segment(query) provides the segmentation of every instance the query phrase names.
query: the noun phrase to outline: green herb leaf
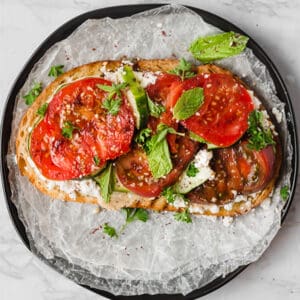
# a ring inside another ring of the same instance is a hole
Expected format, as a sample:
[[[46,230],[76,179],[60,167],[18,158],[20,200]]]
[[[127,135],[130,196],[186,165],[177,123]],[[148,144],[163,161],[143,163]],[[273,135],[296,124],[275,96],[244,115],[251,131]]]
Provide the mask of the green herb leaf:
[[[289,195],[289,187],[287,186],[285,186],[281,188],[280,193],[281,198],[285,201],[288,199]]]
[[[108,98],[104,100],[102,104],[102,108],[103,108],[108,111],[106,112],[114,116],[118,114],[122,102],[121,98],[114,99],[110,99]]]
[[[93,157],[94,162],[96,166],[98,166],[100,162],[100,161],[97,155]]]
[[[191,163],[188,168],[187,171],[187,173],[186,173],[188,177],[195,177],[196,175],[199,171],[196,167],[194,163]]]
[[[175,220],[183,222],[190,223],[192,222],[191,216],[187,207],[184,211],[175,213],[174,216]]]
[[[169,150],[168,144],[165,136],[169,133],[181,135],[185,135],[182,133],[178,133],[172,128],[164,124],[159,124],[157,128],[157,133],[150,138],[146,143],[145,147],[148,160],[149,167],[154,178],[159,178],[169,173],[172,169],[172,163]]]
[[[65,137],[69,139],[71,139],[73,134],[73,132],[75,129],[79,129],[79,128],[73,125],[70,121],[67,121],[63,123],[62,134]]]
[[[226,32],[228,33],[223,33],[211,36],[203,37],[196,40],[190,45],[189,49],[194,57],[199,60],[205,63],[224,58],[239,54],[244,50],[249,39],[248,37],[239,34],[234,32]]]
[[[258,151],[261,150],[269,145],[274,145],[275,143],[270,129],[264,129],[263,122],[263,113],[259,111],[255,110],[254,109],[249,116],[249,121],[248,119],[249,127],[247,132],[249,136],[248,143],[249,150],[250,149]]]
[[[122,210],[125,214],[126,218],[126,224],[130,223],[134,221],[139,221],[146,222],[149,218],[149,216],[147,210],[140,208],[122,208]]]
[[[101,175],[96,176],[93,178],[100,187],[100,193],[103,199],[106,203],[109,203],[111,195],[113,191],[114,185],[114,176],[113,172],[112,163],[109,163],[105,169],[99,174]]]
[[[154,117],[159,118],[160,115],[166,110],[164,106],[156,103],[151,100],[147,94],[148,106],[150,113],[150,115]]]
[[[181,96],[174,107],[173,113],[174,117],[178,120],[184,120],[190,117],[195,114],[203,103],[204,99],[203,90],[202,88],[197,87],[183,92]]]
[[[56,77],[55,78],[64,73],[63,69],[64,67],[64,65],[58,65],[54,66],[51,66],[50,70],[48,74],[48,76],[52,77]]]
[[[41,105],[37,111],[37,114],[43,117],[44,117],[48,107],[48,103],[43,103],[45,104]]]
[[[41,93],[42,89],[42,83],[35,83],[33,87],[29,92],[29,93],[22,97],[26,100],[25,101],[26,105],[31,105],[35,100],[40,93]]]
[[[168,73],[174,74],[180,76],[183,81],[186,78],[190,78],[196,75],[195,74],[195,73],[191,71],[192,67],[192,64],[188,62],[183,58],[181,58],[177,67],[176,67]]]
[[[111,86],[107,85],[97,84],[96,86],[100,89],[104,91],[109,93],[108,98],[109,100],[112,99],[113,96],[116,95],[120,97],[121,97],[121,90],[125,88],[127,85],[127,83],[115,84],[113,83]]]
[[[109,226],[108,222],[107,224],[106,222],[103,227],[103,232],[111,237],[115,237],[117,238],[118,236],[116,231],[114,227]]]
[[[174,203],[175,199],[175,196],[178,194],[174,191],[173,186],[168,186],[170,187],[165,188],[163,192],[162,191],[162,195],[166,198],[168,203]]]
[[[151,136],[152,130],[149,128],[145,128],[138,132],[138,133],[135,138],[135,142],[138,144],[142,146],[146,153],[147,151],[148,153],[147,142]]]

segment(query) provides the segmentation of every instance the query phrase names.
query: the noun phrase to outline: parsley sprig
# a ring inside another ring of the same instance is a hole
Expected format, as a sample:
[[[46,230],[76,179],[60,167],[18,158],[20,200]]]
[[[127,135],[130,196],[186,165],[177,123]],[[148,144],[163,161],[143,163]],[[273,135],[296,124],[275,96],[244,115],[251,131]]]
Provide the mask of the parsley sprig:
[[[30,91],[24,96],[23,97],[25,100],[26,105],[31,105],[39,95],[41,93],[42,89],[42,83],[40,82],[38,83],[34,83],[34,85]]]
[[[115,228],[110,226],[108,223],[105,223],[103,227],[103,232],[109,236],[112,237],[118,238],[118,235]]]
[[[102,108],[104,108],[107,112],[108,113],[114,116],[118,114],[121,104],[122,101],[121,98],[113,99],[106,98],[103,102],[102,104]]]
[[[248,146],[250,149],[258,151],[261,150],[269,145],[274,145],[275,143],[270,129],[265,129],[263,125],[263,113],[259,111],[255,110],[253,111],[252,111],[249,117],[248,123],[249,123],[248,133],[249,137],[248,142]]]
[[[154,102],[150,99],[148,95],[147,96],[148,105],[149,111],[151,116],[158,118],[159,118],[160,115],[166,110],[164,106],[160,104]]]
[[[188,177],[195,177],[198,172],[199,172],[198,168],[196,167],[194,163],[191,163],[188,167],[187,172],[188,173],[186,173]]]
[[[48,76],[53,77],[55,78],[64,73],[64,69],[63,71],[64,65],[54,65],[56,66],[51,66],[50,70],[49,71]]]
[[[100,89],[108,93],[108,94],[107,98],[103,101],[102,106],[109,114],[114,115],[114,116],[118,114],[122,101],[121,96],[121,90],[125,88],[127,85],[127,83],[115,84],[113,83],[111,86],[107,85],[97,84],[96,86]]]
[[[176,66],[173,70],[169,71],[169,73],[174,74],[180,76],[182,80],[187,79],[185,78],[190,78],[194,76],[195,76],[195,74],[192,70],[192,64],[188,62],[183,58],[181,58],[177,67]]]
[[[192,219],[189,211],[187,207],[184,211],[175,213],[174,217],[175,219],[175,220],[183,222],[190,223],[192,222]]]
[[[286,201],[288,199],[289,195],[289,187],[287,186],[285,186],[281,188],[280,191],[280,195],[282,199],[282,200]]]
[[[41,105],[37,111],[37,114],[43,117],[44,117],[48,107],[48,103],[43,103],[45,104]]]
[[[72,138],[73,132],[75,129],[79,129],[79,128],[75,126],[69,121],[65,121],[63,124],[62,131],[62,135],[67,138],[70,139]]]

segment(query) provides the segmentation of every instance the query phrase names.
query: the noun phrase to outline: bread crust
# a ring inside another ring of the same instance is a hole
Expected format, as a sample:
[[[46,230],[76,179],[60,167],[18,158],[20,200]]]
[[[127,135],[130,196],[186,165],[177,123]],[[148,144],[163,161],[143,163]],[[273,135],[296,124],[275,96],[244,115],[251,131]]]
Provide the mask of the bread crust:
[[[67,201],[95,204],[107,209],[117,210],[123,207],[142,208],[158,211],[181,211],[185,208],[176,207],[168,203],[163,196],[155,199],[144,198],[133,193],[114,192],[109,203],[106,203],[98,198],[90,196],[85,196],[75,192],[75,197],[63,191],[57,186],[48,187],[45,183],[37,174],[35,169],[30,162],[30,156],[28,147],[28,143],[30,136],[30,130],[38,120],[36,112],[40,106],[48,101],[62,84],[66,84],[84,77],[94,77],[103,76],[103,66],[108,71],[115,71],[122,65],[122,61],[98,61],[75,68],[61,75],[46,87],[27,111],[21,121],[16,139],[16,152],[17,162],[22,175],[28,177],[32,184],[42,192],[52,198]],[[232,208],[228,210],[221,205],[216,212],[212,212],[209,205],[193,204],[198,209],[196,214],[200,214],[214,216],[235,216],[244,214],[248,212],[259,205],[269,196],[272,191],[279,173],[282,159],[281,148],[278,140],[276,151],[276,163],[274,175],[272,179],[268,184],[265,189],[258,193],[251,201],[251,206],[244,201],[238,202],[232,202]],[[138,60],[134,63],[136,69],[143,72],[166,72],[171,70],[178,65],[178,60],[174,59],[157,59],[153,60]],[[234,75],[229,71],[211,64],[194,67],[194,71],[198,73],[224,73]],[[236,75],[235,77],[239,82],[246,86]]]

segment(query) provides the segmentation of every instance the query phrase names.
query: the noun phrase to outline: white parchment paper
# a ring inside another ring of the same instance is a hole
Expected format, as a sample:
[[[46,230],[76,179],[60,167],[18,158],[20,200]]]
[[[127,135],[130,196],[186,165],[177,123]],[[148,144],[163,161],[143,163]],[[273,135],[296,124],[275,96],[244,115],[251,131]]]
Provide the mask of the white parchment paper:
[[[193,217],[193,223],[187,224],[175,221],[171,213],[151,213],[148,223],[133,222],[118,239],[112,239],[104,234],[99,226],[107,222],[118,229],[124,223],[124,216],[118,212],[103,211],[95,214],[95,206],[85,204],[69,203],[53,200],[37,191],[25,178],[21,177],[15,162],[15,136],[21,118],[26,109],[22,97],[30,88],[34,82],[41,81],[45,85],[52,81],[47,75],[51,65],[64,64],[66,70],[76,66],[98,60],[127,58],[159,58],[182,57],[193,60],[187,50],[189,43],[198,37],[221,31],[205,22],[197,14],[186,8],[179,6],[165,6],[132,17],[114,20],[107,18],[99,20],[89,20],[84,23],[67,38],[51,47],[35,66],[16,100],[12,134],[8,159],[13,196],[11,196],[18,209],[19,214],[26,228],[32,250],[68,277],[80,283],[116,294],[130,295],[148,293],[181,293],[186,294],[206,284],[221,275],[225,275],[240,266],[256,261],[268,246],[280,227],[282,203],[279,196],[280,187],[288,183],[291,160],[291,147],[287,132],[285,115],[279,125],[279,130],[283,140],[285,162],[279,184],[270,200],[266,200],[262,206],[252,211],[247,215],[236,218],[230,226],[226,226],[225,220],[209,217]],[[274,85],[264,65],[248,49],[240,55],[217,62],[242,77],[260,97],[268,108],[276,107],[279,111],[284,112],[284,104],[277,98]]]

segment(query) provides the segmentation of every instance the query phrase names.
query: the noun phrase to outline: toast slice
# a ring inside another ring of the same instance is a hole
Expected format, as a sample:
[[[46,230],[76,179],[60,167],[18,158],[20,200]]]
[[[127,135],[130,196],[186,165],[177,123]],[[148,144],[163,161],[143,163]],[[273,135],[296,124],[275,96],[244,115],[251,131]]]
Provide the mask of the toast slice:
[[[81,184],[85,184],[91,189],[99,189],[91,179],[73,180],[67,182],[53,181],[45,178],[41,175],[31,159],[28,147],[28,143],[30,138],[30,131],[35,125],[38,120],[36,112],[40,106],[50,100],[61,85],[66,84],[84,77],[100,77],[104,75],[103,70],[114,72],[123,64],[122,61],[99,61],[75,68],[61,75],[49,85],[45,88],[28,110],[21,121],[16,139],[16,150],[17,162],[22,175],[28,177],[32,184],[42,192],[53,198],[68,201],[95,204],[107,209],[117,210],[124,207],[151,209],[157,211],[181,211],[185,209],[184,207],[177,207],[168,203],[166,199],[162,196],[156,199],[144,198],[131,192],[113,192],[109,203],[105,203],[97,193],[83,194],[76,189],[76,185]],[[253,208],[259,205],[271,194],[281,166],[281,147],[277,141],[276,154],[276,162],[275,171],[273,177],[265,188],[253,197],[248,197],[244,200],[239,202],[234,202],[229,206],[217,205],[213,203],[204,205],[193,203],[193,213],[217,216],[234,216],[244,214],[248,212]],[[178,60],[172,59],[157,59],[155,60],[138,60],[134,62],[134,68],[139,71],[144,72],[167,72],[175,68],[178,64]],[[232,75],[230,71],[221,68],[215,65],[209,64],[194,67],[194,71],[198,73],[226,73]],[[69,188],[61,188],[65,183]],[[241,80],[236,77],[242,84]]]

